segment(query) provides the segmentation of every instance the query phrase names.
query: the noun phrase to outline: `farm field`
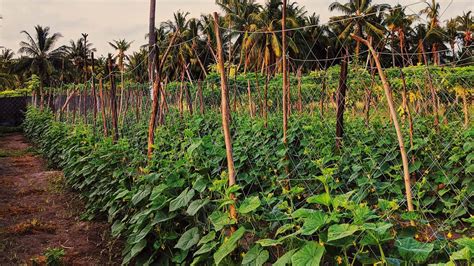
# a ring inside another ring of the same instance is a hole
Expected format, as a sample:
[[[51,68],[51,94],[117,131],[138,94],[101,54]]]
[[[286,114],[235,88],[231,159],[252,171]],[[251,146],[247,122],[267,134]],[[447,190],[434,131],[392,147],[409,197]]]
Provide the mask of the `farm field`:
[[[295,1],[215,1],[218,12],[192,19],[187,11],[177,11],[170,19],[155,25],[155,13],[160,12],[160,1],[150,0],[149,31],[135,52],[131,52],[134,42],[120,39],[107,42],[107,47],[115,52],[98,56],[95,40],[86,33],[64,45],[55,45],[62,36],[43,26],[36,26],[33,32],[22,32],[18,57],[5,47],[1,55],[0,97],[4,100],[23,99],[29,106],[20,112],[22,133],[0,133],[0,161],[9,167],[8,173],[18,171],[22,175],[0,174],[3,189],[10,194],[7,184],[15,184],[15,190],[28,192],[37,181],[39,187],[60,185],[62,193],[54,193],[45,188],[32,200],[24,193],[14,193],[1,199],[11,205],[19,202],[43,220],[49,220],[47,210],[64,213],[50,231],[33,230],[16,234],[10,232],[8,245],[0,245],[0,264],[4,263],[122,265],[471,265],[474,261],[474,63],[472,38],[473,18],[470,10],[455,10],[456,14],[449,18],[436,0],[397,5],[353,0],[329,3],[331,15],[325,23],[307,7]],[[18,249],[23,243],[48,237],[50,244]],[[23,169],[11,161],[30,159],[34,169]],[[37,170],[53,177],[39,178],[28,173]],[[35,148],[9,149],[13,145],[28,145],[23,138]],[[47,197],[52,207],[34,205]],[[19,258],[7,259],[14,250]],[[61,233],[71,226],[70,235]],[[21,222],[7,219],[5,224]]]

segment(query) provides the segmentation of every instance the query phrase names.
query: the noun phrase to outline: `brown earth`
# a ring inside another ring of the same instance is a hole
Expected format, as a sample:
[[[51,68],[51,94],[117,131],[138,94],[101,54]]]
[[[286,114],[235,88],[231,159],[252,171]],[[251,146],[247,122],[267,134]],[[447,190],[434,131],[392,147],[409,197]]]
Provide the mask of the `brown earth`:
[[[84,211],[84,205],[75,193],[67,190],[64,184],[64,179],[62,171],[48,171],[46,162],[39,156],[34,154],[30,145],[21,133],[7,133],[0,136],[0,265],[30,265],[37,261],[43,264],[46,259],[45,254],[48,248],[56,248],[64,250],[65,254],[62,260],[65,265],[116,265],[121,263],[120,255],[121,251],[119,241],[113,240],[110,236],[107,223],[100,221],[84,221],[79,218]]]

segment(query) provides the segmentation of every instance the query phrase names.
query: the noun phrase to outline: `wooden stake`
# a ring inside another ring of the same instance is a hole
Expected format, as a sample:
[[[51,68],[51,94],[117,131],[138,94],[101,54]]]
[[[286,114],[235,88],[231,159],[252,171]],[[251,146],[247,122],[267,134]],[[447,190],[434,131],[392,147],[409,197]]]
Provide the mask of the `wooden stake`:
[[[92,72],[92,85],[91,90],[92,90],[93,106],[93,127],[94,133],[96,129],[97,111],[97,100],[95,86],[95,82],[94,73],[95,69],[94,58],[94,54],[92,51],[91,56],[92,64],[91,62]]]
[[[103,81],[101,77],[99,80],[99,92],[101,111],[103,124],[104,136],[107,137],[108,135],[107,125],[106,116],[106,105],[105,96],[103,90]]]
[[[288,116],[289,112],[288,103],[289,99],[288,98],[289,95],[288,90],[287,63],[286,52],[286,14],[287,0],[283,0],[282,15],[282,19],[281,23],[282,29],[282,54],[283,60],[282,64],[283,78],[282,93],[283,125],[283,142],[286,148],[288,148],[287,132],[288,124]],[[285,151],[285,171],[288,176],[289,173],[289,161],[288,155]]]
[[[342,147],[342,143],[344,130],[344,126],[343,125],[344,119],[345,99],[347,87],[346,81],[347,81],[348,56],[348,51],[345,47],[344,55],[342,60],[339,80],[339,84],[336,97],[337,108],[336,113],[336,138],[335,142],[336,150],[340,151]]]
[[[117,106],[116,99],[115,74],[114,76],[113,69],[113,65],[111,56],[109,53],[108,64],[109,74],[111,87],[110,104],[111,105],[112,117],[113,135],[112,135],[114,143],[116,143],[117,142],[119,137],[118,128]]]
[[[389,108],[390,114],[391,115],[396,132],[402,159],[403,171],[407,204],[408,208],[408,211],[414,211],[412,200],[411,185],[409,170],[409,165],[407,156],[404,145],[403,136],[398,122],[397,113],[394,105],[390,86],[383,71],[378,55],[375,51],[370,43],[366,40],[358,36],[351,34],[352,38],[359,42],[364,43],[369,49],[375,61],[378,72],[383,85],[385,94]],[[413,220],[411,224],[414,224]]]
[[[229,118],[228,111],[229,113],[228,98],[228,91],[226,75],[224,65],[224,58],[222,48],[222,44],[220,30],[218,24],[218,16],[216,12],[213,13],[214,19],[214,25],[217,42],[217,46],[218,64],[220,72],[221,90],[221,110],[222,124],[223,130],[226,149],[226,154],[228,170],[228,181],[229,187],[235,185],[235,174],[233,157],[232,146],[232,142],[229,124]],[[230,208],[230,218],[237,220],[237,215],[235,205],[231,203]],[[235,197],[232,193],[230,197],[236,201]]]

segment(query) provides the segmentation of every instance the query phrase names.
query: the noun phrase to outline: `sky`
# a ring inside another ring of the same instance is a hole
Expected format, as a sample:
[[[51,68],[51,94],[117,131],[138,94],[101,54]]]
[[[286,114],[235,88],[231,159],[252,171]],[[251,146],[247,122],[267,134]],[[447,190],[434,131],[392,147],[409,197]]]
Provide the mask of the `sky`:
[[[124,38],[129,41],[134,41],[130,51],[138,50],[138,47],[146,42],[144,36],[148,29],[149,0],[0,0],[0,28],[0,45],[11,49],[17,53],[19,46],[19,42],[25,39],[24,35],[20,33],[24,29],[32,34],[35,25],[49,26],[52,32],[60,32],[63,36],[59,41],[57,46],[68,44],[71,39],[76,40],[81,37],[81,33],[89,33],[88,40],[93,43],[98,55],[115,52],[107,42]],[[215,0],[157,0],[156,15],[156,24],[172,18],[174,12],[178,10],[191,12],[189,17],[198,17],[202,14],[207,14],[215,11],[220,12],[219,8],[215,4]],[[474,10],[474,0],[439,0],[443,14],[442,20],[459,15],[464,11]],[[319,14],[322,22],[327,22],[329,17],[338,14],[329,12],[328,5],[335,0],[298,0],[299,4],[305,6],[308,14],[314,13]],[[417,0],[411,0],[385,1],[375,0],[374,3],[382,3],[410,5],[407,9],[408,14],[416,13],[427,4]],[[263,4],[265,0],[256,0]]]

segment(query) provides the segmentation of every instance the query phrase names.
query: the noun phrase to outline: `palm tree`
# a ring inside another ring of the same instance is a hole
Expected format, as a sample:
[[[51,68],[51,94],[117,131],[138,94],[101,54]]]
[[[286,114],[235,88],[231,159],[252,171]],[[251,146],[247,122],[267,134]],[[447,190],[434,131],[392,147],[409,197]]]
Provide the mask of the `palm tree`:
[[[425,2],[427,6],[419,12],[420,14],[424,14],[428,17],[429,21],[429,25],[427,34],[426,39],[432,44],[432,48],[431,52],[433,56],[433,62],[436,66],[440,64],[440,58],[438,52],[440,44],[442,44],[443,34],[442,28],[440,26],[440,19],[439,21],[440,13],[440,4],[435,1],[437,0],[432,0],[431,3]]]
[[[472,32],[474,29],[474,17],[470,14],[472,14],[472,10],[467,12],[468,13],[464,12],[462,13],[464,14],[456,17],[456,21],[458,25],[457,29],[463,32],[464,38],[463,36],[464,46],[470,46],[470,45],[472,41]]]
[[[358,36],[364,37],[366,35],[384,36],[384,27],[381,25],[380,16],[384,11],[390,8],[390,5],[386,4],[372,4],[372,0],[348,0],[350,1],[344,4],[337,2],[330,3],[329,10],[332,11],[338,11],[343,13],[345,15],[339,16],[335,16],[330,18],[331,21],[343,21],[344,27],[339,36],[340,39],[346,39],[352,33]],[[357,58],[360,50],[360,42],[356,40],[356,47],[355,52]]]
[[[405,65],[405,60],[404,53],[406,50],[406,35],[411,29],[411,25],[415,20],[417,16],[411,15],[407,15],[405,12],[405,7],[402,7],[399,3],[386,15],[385,22],[390,32],[391,36],[392,62],[395,66],[395,55],[394,57],[395,46],[394,45],[397,38],[399,42],[399,48],[402,59],[402,64]]]
[[[460,33],[457,30],[457,23],[456,19],[450,19],[446,21],[445,31],[446,35],[446,41],[450,44],[452,55],[452,62],[455,62],[456,60],[455,44],[460,37]]]
[[[113,40],[113,42],[109,42],[109,45],[113,47],[117,52],[113,59],[118,59],[118,67],[121,73],[121,90],[119,112],[119,116],[123,115],[122,114],[122,110],[124,94],[124,77],[125,63],[125,59],[128,59],[126,52],[130,47],[133,42],[133,41],[129,42],[124,39],[121,39],[117,40]]]
[[[249,20],[252,21],[248,26],[248,35],[245,39],[244,47],[245,51],[255,59],[248,61],[254,61],[256,70],[260,67],[262,74],[265,69],[275,65],[275,68],[279,68],[281,71],[281,64],[279,60],[282,56],[282,50],[281,37],[279,33],[281,30],[281,8],[282,2],[279,0],[268,0],[261,12],[249,14]],[[293,4],[289,4],[287,8],[286,25],[290,28],[292,28],[300,26],[296,17],[303,17],[305,14],[304,10],[299,8]],[[293,40],[291,35],[287,33],[288,37],[287,40],[288,52],[295,54],[299,52],[298,48]]]
[[[458,30],[462,32],[463,36],[462,40],[463,42],[463,51],[462,51],[460,60],[464,60],[462,61],[467,64],[466,59],[470,62],[474,61],[473,60],[473,52],[474,48],[472,46],[471,48],[472,40],[472,31],[474,31],[474,17],[471,15],[473,11],[469,11],[466,13],[463,12],[463,15],[457,17],[456,20],[458,24]]]
[[[54,64],[59,63],[63,51],[62,47],[54,49],[55,44],[62,35],[59,33],[50,34],[50,28],[37,25],[35,28],[35,35],[33,36],[26,31],[20,31],[27,36],[27,41],[21,41],[20,46],[19,53],[25,54],[26,56],[21,58],[21,65],[28,68],[30,72],[36,74],[40,80],[40,86],[39,90],[40,96],[40,106],[43,107],[44,98],[43,91],[44,85],[48,78],[48,75],[53,72]],[[35,106],[37,103],[37,91],[35,97]]]
[[[248,36],[248,31],[252,23],[251,19],[253,15],[261,11],[261,6],[254,0],[244,0],[240,1],[232,0],[217,0],[216,3],[226,14],[224,17],[224,26],[235,30],[230,33],[227,37],[228,45],[228,52],[229,62],[232,63],[232,52],[239,50],[241,51],[240,57],[240,61],[239,66],[241,63],[243,58],[246,54],[242,46]],[[232,39],[235,39],[234,43],[232,43]],[[242,33],[243,30],[246,33]]]
[[[85,71],[85,64],[87,59],[85,54],[89,54],[92,52],[96,52],[96,49],[94,48],[92,43],[85,43],[84,38],[80,38],[75,41],[70,39],[69,45],[65,47],[66,54],[69,59],[73,65],[77,68],[77,71],[74,71],[76,75],[76,82],[79,82],[78,78],[80,78],[79,73]]]
[[[14,54],[12,50],[10,49],[4,48],[6,49],[3,49],[0,55],[0,87],[1,89],[5,89],[13,85],[15,80],[15,78],[12,72],[14,64],[15,63],[13,58]]]
[[[147,50],[143,48],[137,52],[133,52],[133,54],[129,56],[128,65],[127,63],[127,68],[130,72],[133,78],[136,82],[141,83],[145,82],[147,79],[148,74],[147,76],[148,67],[146,63],[145,62],[147,59]]]

